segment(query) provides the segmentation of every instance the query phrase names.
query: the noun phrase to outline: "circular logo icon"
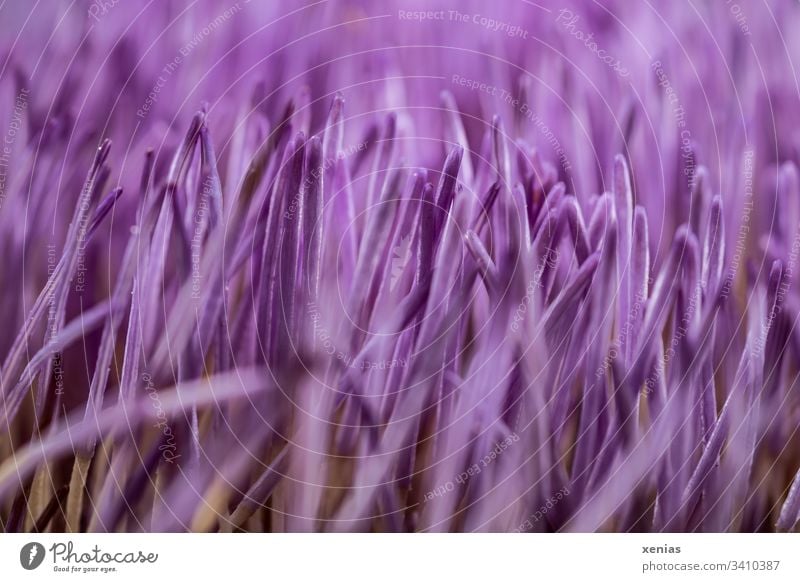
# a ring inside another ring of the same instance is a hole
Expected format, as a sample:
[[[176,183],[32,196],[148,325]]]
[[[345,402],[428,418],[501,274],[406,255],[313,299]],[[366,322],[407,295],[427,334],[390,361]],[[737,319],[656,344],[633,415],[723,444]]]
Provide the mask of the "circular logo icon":
[[[41,565],[45,557],[45,549],[42,544],[35,542],[30,542],[23,546],[20,552],[20,562],[23,568],[27,570],[33,570]]]

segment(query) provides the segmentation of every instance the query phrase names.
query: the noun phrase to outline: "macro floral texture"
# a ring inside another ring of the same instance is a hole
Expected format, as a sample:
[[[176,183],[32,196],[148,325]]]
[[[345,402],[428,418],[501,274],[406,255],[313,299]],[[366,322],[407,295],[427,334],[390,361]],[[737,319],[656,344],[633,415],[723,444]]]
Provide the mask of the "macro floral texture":
[[[0,525],[3,531],[236,531],[751,532],[796,530],[800,509],[800,350],[798,268],[800,225],[798,67],[800,4],[794,1],[578,2],[452,2],[325,0],[314,2],[12,2],[0,4],[0,313],[5,331],[0,337]]]

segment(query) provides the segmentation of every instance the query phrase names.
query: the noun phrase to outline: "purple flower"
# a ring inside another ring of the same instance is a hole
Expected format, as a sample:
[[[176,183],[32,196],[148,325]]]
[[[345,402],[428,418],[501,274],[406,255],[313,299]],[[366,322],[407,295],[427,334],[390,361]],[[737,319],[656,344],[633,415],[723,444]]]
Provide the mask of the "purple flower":
[[[233,3],[225,8],[208,0],[179,11],[162,3],[78,3],[50,15],[17,1],[0,10],[0,242],[5,260],[0,312],[9,332],[0,337],[0,524],[4,531],[792,531],[800,519],[800,424],[797,262],[800,249],[799,108],[792,55],[800,16],[795,2],[775,0],[771,14],[715,2],[688,15],[682,6],[559,4],[448,2]]]

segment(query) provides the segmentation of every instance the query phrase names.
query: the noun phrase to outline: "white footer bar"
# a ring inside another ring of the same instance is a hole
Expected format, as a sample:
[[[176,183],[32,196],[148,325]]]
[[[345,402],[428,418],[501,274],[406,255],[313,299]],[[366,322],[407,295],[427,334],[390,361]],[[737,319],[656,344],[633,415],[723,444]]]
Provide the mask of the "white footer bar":
[[[516,580],[615,580],[673,580],[800,581],[800,537],[796,534],[382,534],[113,534],[49,535],[4,534],[0,536],[0,580],[72,580],[159,581],[178,576],[197,576],[199,580],[235,581],[245,576],[271,581],[380,582],[423,580],[471,581]]]

